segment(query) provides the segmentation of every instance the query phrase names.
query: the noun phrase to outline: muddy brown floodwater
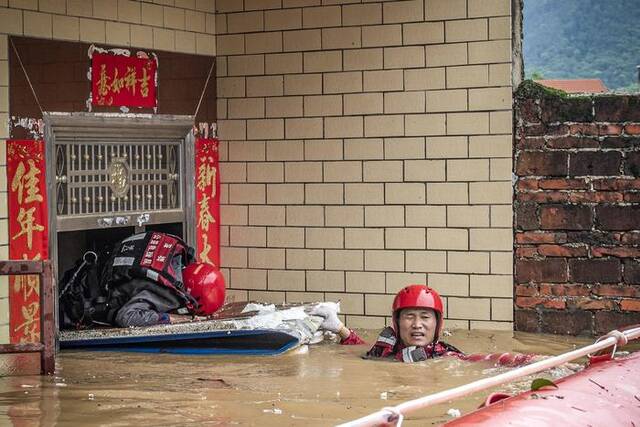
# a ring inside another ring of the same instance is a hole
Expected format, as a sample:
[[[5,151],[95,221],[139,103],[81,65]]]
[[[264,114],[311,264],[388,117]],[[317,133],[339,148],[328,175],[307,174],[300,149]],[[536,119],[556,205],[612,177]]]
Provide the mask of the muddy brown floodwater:
[[[463,362],[451,357],[413,364],[364,360],[359,357],[368,347],[321,343],[276,357],[204,356],[103,352],[63,352],[59,355],[56,375],[52,377],[0,377],[0,426],[159,426],[207,426],[248,425],[271,426],[327,426],[351,420],[388,406],[505,371],[483,363]],[[594,341],[590,339],[521,333],[484,331],[454,331],[446,340],[466,352],[500,352],[509,351],[554,355]],[[447,412],[451,407],[466,413],[479,406],[489,390],[447,404],[432,407],[410,415],[403,425],[437,425],[451,419]],[[529,388],[530,378],[495,389],[512,393]],[[573,372],[563,366],[535,377],[557,378]],[[369,344],[374,341],[377,331],[360,331]]]

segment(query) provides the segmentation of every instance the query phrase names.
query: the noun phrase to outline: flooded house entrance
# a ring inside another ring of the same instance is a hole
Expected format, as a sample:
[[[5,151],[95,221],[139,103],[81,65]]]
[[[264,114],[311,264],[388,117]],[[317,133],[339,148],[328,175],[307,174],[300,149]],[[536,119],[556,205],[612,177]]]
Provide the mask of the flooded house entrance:
[[[7,208],[2,220],[8,236],[2,245],[7,258],[19,260],[50,259],[58,280],[88,250],[101,254],[116,242],[137,232],[158,231],[177,235],[194,247],[203,233],[197,233],[193,220],[196,208],[193,179],[195,167],[194,145],[207,138],[190,136],[196,122],[200,130],[216,121],[215,58],[211,52],[170,48],[150,44],[144,51],[139,44],[122,41],[118,47],[101,40],[45,36],[19,33],[2,38],[0,69],[5,66],[4,99],[2,114],[7,124],[7,162],[5,187]],[[9,285],[0,300],[9,309],[0,311],[0,343],[18,344],[36,342],[40,331],[37,278],[29,278],[27,285]],[[208,250],[218,253],[217,241],[210,237]]]
[[[147,231],[160,231],[177,235],[190,242],[194,242],[193,211],[193,181],[184,178],[193,175],[193,140],[191,134],[193,116],[155,116],[143,117],[119,114],[61,113],[45,113],[47,174],[49,201],[49,234],[51,255],[58,278],[89,250],[103,257],[115,243],[132,234]]]

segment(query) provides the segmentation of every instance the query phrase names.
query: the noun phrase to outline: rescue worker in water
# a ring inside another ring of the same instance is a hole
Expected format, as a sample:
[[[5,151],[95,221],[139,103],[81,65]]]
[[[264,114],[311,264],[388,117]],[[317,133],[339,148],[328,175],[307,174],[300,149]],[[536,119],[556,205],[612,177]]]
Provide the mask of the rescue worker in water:
[[[502,366],[515,366],[530,362],[534,356],[522,354],[504,353],[480,354],[466,354],[452,345],[440,340],[444,322],[443,315],[443,303],[438,293],[428,286],[419,284],[412,284],[399,291],[395,297],[392,306],[392,327],[386,327],[380,333],[375,343],[364,357],[371,359],[378,358],[396,360],[404,362],[416,362],[443,356],[454,356],[462,360],[475,361],[486,360]],[[365,342],[352,330],[345,327],[338,317],[336,312],[325,305],[315,308],[311,313],[324,318],[321,328],[331,331],[339,335],[341,339],[340,343],[344,345],[364,344]]]

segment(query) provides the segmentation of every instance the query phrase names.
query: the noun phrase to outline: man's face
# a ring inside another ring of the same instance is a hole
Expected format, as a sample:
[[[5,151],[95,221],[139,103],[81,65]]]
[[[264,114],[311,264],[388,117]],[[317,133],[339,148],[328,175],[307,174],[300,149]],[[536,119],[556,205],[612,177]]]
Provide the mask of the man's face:
[[[398,321],[400,338],[406,346],[425,346],[429,344],[433,341],[436,332],[437,322],[437,317],[433,309],[409,308],[401,310]]]

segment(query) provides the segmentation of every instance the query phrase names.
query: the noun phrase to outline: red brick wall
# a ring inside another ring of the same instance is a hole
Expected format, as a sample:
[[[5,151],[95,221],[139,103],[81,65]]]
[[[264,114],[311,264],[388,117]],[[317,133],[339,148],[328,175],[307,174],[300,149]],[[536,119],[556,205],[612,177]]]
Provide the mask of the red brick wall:
[[[598,334],[633,323],[640,323],[640,96],[585,96],[569,98],[526,81],[517,91],[515,99],[515,197],[514,201],[515,301],[515,326],[517,330],[563,334]]]

